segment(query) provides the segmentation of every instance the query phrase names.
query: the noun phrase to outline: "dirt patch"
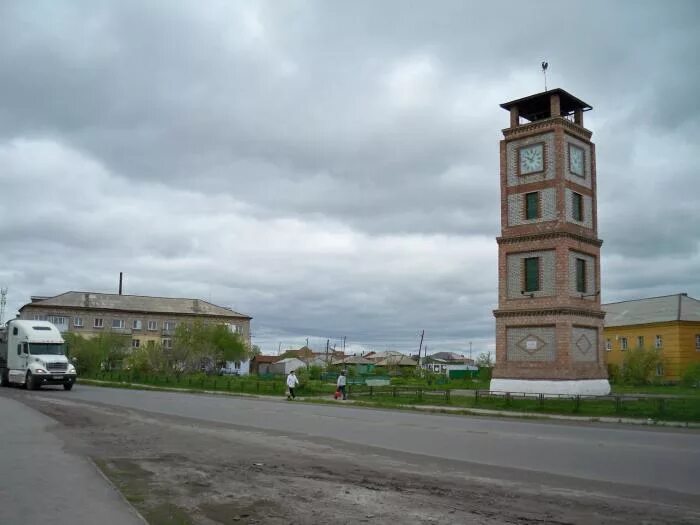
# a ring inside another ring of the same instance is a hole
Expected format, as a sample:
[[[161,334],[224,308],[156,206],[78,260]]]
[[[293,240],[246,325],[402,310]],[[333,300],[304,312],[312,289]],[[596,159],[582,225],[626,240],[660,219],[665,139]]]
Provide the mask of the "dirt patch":
[[[686,508],[620,498],[613,494],[581,492],[509,479],[477,477],[463,466],[441,465],[429,458],[414,462],[341,443],[283,436],[220,424],[149,414],[137,411],[23,395],[20,400],[58,421],[55,431],[72,451],[89,456],[151,524],[283,524],[360,523],[383,524],[443,524],[468,523],[478,525],[512,524],[649,523],[669,524],[698,523],[698,515]]]

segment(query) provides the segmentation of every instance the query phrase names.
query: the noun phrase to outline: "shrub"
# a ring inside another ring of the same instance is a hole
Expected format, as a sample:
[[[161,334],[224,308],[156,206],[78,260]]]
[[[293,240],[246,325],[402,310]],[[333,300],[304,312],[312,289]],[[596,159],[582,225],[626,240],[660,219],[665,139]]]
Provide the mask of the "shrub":
[[[637,386],[648,384],[659,364],[663,365],[663,361],[658,350],[654,349],[645,349],[641,348],[628,351],[624,359],[622,371],[622,378],[624,383]]]
[[[607,364],[608,376],[610,383],[616,384],[620,382],[621,378],[621,370],[619,365],[611,363]]]
[[[698,388],[700,385],[700,362],[689,365],[685,370],[682,376],[682,382],[685,386]]]

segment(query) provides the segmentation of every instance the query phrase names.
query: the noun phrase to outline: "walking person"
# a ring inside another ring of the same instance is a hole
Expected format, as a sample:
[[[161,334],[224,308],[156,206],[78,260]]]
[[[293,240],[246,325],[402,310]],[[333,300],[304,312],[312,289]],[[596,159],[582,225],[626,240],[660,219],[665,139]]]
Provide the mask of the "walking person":
[[[346,385],[347,381],[346,378],[345,371],[341,371],[340,374],[337,379],[337,390],[342,393],[343,400],[347,400],[346,393]]]
[[[289,400],[295,399],[295,391],[294,393],[295,387],[300,383],[293,369],[288,375],[286,381],[288,389],[288,393],[287,398]]]

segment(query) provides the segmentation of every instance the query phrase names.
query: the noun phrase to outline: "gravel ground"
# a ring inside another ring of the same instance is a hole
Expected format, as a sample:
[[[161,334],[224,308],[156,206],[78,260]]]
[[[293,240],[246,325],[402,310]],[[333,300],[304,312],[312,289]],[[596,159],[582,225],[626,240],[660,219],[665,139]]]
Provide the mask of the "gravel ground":
[[[700,523],[697,504],[659,505],[646,500],[621,496],[614,490],[575,490],[555,484],[529,483],[520,475],[517,482],[505,475],[484,476],[482,471],[473,473],[468,464],[444,462],[421,456],[398,455],[327,440],[322,441],[176,417],[157,415],[46,396],[10,389],[11,396],[57,421],[53,431],[63,439],[68,450],[90,457],[150,524],[326,524],[364,523],[377,524],[518,524],[655,523],[669,524]]]

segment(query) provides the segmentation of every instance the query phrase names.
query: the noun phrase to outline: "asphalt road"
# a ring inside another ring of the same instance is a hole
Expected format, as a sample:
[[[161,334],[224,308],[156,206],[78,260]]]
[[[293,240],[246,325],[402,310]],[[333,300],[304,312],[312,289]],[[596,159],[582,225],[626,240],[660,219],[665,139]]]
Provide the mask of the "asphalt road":
[[[455,416],[354,408],[350,406],[318,405],[252,398],[99,388],[81,385],[61,398],[135,409],[161,414],[178,416],[315,439],[333,439],[356,446],[375,447],[389,453],[406,453],[453,463],[462,462],[504,470],[504,476],[559,476],[563,479],[623,484],[644,489],[640,493],[659,494],[664,491],[700,496],[700,432],[694,430],[638,427],[634,426]]]

